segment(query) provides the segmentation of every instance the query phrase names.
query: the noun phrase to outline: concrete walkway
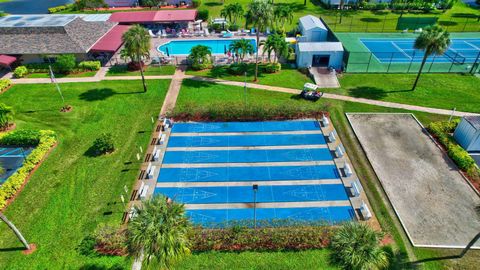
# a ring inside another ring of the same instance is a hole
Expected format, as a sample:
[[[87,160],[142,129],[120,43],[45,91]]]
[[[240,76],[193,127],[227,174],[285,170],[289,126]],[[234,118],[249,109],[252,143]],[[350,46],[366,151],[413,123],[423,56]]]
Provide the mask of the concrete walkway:
[[[176,70],[174,75],[172,76],[172,80],[166,96],[163,105],[161,109],[160,115],[164,117],[165,116],[171,112],[175,106],[178,95],[179,94],[182,82],[185,76],[186,66],[178,66]]]
[[[384,107],[393,108],[416,111],[431,113],[433,114],[450,115],[459,116],[457,117],[472,115],[478,115],[480,114],[467,112],[457,111],[453,113],[452,110],[439,109],[420,106],[397,103],[384,101],[373,100],[362,98],[358,98],[336,94],[324,93],[323,98],[353,102],[366,104]],[[274,91],[292,94],[298,94],[302,91],[296,89],[263,85],[251,83],[247,83],[248,88],[262,89],[263,90]],[[214,82],[220,84],[243,87],[245,83],[241,82],[227,81],[225,80],[202,77],[190,76],[188,75],[185,77],[194,80],[201,81]]]

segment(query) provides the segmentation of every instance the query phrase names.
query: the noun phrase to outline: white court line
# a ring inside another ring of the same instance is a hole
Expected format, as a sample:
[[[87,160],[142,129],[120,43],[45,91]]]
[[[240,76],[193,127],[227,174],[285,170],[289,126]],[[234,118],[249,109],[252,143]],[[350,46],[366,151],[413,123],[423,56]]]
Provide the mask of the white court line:
[[[276,202],[260,203],[256,203],[256,208],[296,208],[319,207],[324,207],[347,206],[351,206],[351,205],[349,200],[343,200],[339,201],[317,201],[295,202]],[[185,204],[185,208],[188,210],[195,210],[218,209],[245,209],[254,208],[253,203],[226,203],[204,204]]]
[[[328,148],[327,144],[317,144],[315,145],[288,145],[266,146],[235,146],[213,147],[207,147],[209,146],[201,147],[171,147],[167,148],[167,152],[174,151],[204,151],[225,150],[223,151],[232,150],[270,150],[293,149],[319,149]]]
[[[403,54],[409,59],[412,60],[412,57],[411,57],[402,49],[393,41],[391,41],[391,44],[398,50]],[[394,53],[393,51],[392,53]]]
[[[312,134],[324,134],[319,130],[311,130],[307,131],[288,131],[266,132],[212,132],[210,133],[206,132],[204,133],[200,132],[178,133],[173,133],[169,136],[174,137],[186,137],[209,136],[227,136],[250,135],[289,135]]]
[[[475,45],[470,43],[471,42],[463,41],[464,42],[470,46],[471,46],[477,50],[479,50],[480,52],[480,48]]]
[[[339,179],[325,179],[321,180],[283,180],[275,181],[277,180],[253,181],[239,181],[205,182],[189,182],[185,181],[181,182],[157,182],[156,187],[159,188],[178,188],[201,187],[216,187],[239,186],[252,186],[253,184],[257,184],[263,186],[285,186],[308,185],[317,185],[338,184],[342,184],[342,181]]]
[[[221,167],[258,167],[263,166],[267,167],[284,166],[307,166],[330,165],[334,165],[334,163],[331,159],[326,161],[317,161],[295,162],[265,162],[243,163],[185,163],[167,164],[163,164],[161,168],[200,168]]]

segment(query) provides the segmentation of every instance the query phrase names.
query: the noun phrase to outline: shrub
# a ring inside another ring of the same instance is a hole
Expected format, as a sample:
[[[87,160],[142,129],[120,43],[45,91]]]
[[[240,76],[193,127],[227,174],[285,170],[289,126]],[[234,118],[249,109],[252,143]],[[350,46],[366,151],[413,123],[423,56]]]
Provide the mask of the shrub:
[[[94,141],[92,148],[95,155],[101,155],[113,152],[115,149],[114,144],[114,140],[112,134],[108,133],[103,133],[101,136]]]
[[[23,166],[7,179],[0,187],[0,210],[4,207],[9,199],[13,197],[21,187],[37,164],[43,159],[48,152],[57,142],[55,132],[48,130],[41,130],[35,132],[31,131],[27,131],[32,137],[28,139],[24,138],[20,141],[28,142],[27,141],[38,142],[35,149],[28,155],[23,164]],[[0,144],[8,145],[16,140],[11,139],[26,136],[24,132],[22,136],[18,136],[16,133],[22,133],[22,130],[14,131],[0,134]]]
[[[11,122],[12,120],[13,122],[13,117],[14,111],[13,113],[13,108],[2,103],[0,103],[0,129],[4,129],[9,127]]]
[[[212,67],[212,64],[210,63],[193,63],[191,66],[192,69],[196,71],[208,69]]]
[[[202,2],[201,0],[192,0],[192,7],[196,8],[200,6]]]
[[[126,231],[111,226],[105,225],[99,228],[94,235],[95,239],[95,249],[98,253],[108,255],[114,255],[119,256],[127,254],[127,242]]]
[[[56,13],[67,10],[68,9],[72,9],[74,6],[74,4],[65,4],[67,5],[62,5],[48,8],[48,13],[53,14],[51,13]]]
[[[211,24],[210,27],[211,31],[218,32],[222,31],[223,29],[224,31],[223,25],[221,24]]]
[[[12,81],[9,79],[0,79],[0,93],[8,88],[12,85]]]
[[[75,69],[76,65],[76,60],[74,55],[72,54],[62,54],[57,57],[55,65],[54,65],[57,72],[64,73],[66,74],[71,72]]]
[[[36,130],[16,130],[18,131],[5,133],[0,139],[0,145],[11,146],[35,146],[39,144],[40,142],[40,131]]]
[[[227,71],[231,74],[234,75],[243,75],[248,69],[248,64],[244,63],[234,63],[230,65]]]
[[[100,69],[101,68],[101,64],[100,61],[83,61],[78,64],[78,68],[85,71],[87,70],[90,71],[96,71]]]
[[[280,71],[281,69],[281,64],[279,63],[268,63],[270,64],[263,65],[261,68],[264,73],[275,73]]]
[[[14,70],[13,74],[15,78],[21,78],[25,77],[28,73],[28,69],[24,66],[19,66]]]
[[[227,28],[231,31],[238,31],[239,27],[238,25],[234,24],[231,25]]]
[[[86,237],[85,237],[77,247],[76,249],[81,255],[88,256],[94,256],[98,255],[95,248],[96,242],[95,237],[94,237],[90,235]]]
[[[294,250],[302,250],[327,247],[329,243],[332,228],[324,226],[302,226],[282,227],[272,227],[256,229],[239,226],[235,226],[225,229],[204,229],[196,228],[191,237],[192,250],[197,251],[207,251],[211,250],[222,251],[271,251]]]
[[[209,19],[209,10],[205,9],[201,9],[203,10],[198,10],[197,17],[197,19],[201,20],[206,21]]]

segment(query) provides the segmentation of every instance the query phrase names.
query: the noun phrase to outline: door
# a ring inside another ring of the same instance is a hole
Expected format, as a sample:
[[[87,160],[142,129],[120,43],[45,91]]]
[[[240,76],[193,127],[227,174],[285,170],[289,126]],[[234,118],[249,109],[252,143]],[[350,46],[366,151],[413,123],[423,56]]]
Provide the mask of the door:
[[[330,57],[329,55],[313,55],[312,64],[313,67],[328,67],[329,63]]]

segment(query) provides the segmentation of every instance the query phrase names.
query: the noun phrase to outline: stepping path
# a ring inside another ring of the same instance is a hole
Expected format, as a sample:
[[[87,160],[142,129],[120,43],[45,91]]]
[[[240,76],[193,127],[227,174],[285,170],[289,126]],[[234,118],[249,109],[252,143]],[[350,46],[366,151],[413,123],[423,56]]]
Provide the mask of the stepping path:
[[[186,66],[178,66],[173,76],[172,75],[172,80],[166,96],[163,105],[161,109],[160,115],[164,117],[165,116],[172,111],[175,106],[176,102],[181,86],[182,82],[185,77]]]

